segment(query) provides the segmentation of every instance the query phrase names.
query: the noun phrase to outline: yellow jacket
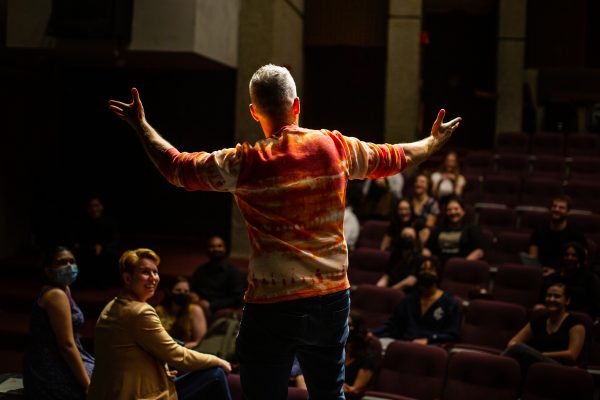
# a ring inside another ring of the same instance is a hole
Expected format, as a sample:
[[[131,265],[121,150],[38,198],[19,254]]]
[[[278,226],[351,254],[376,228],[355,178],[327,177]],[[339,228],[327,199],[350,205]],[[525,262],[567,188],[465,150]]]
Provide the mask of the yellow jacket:
[[[166,373],[165,362],[179,371],[187,371],[207,368],[218,365],[219,361],[217,357],[193,351],[179,345],[170,337],[161,324],[154,308],[145,302],[137,301],[126,295],[120,295],[106,305],[98,320],[95,331],[95,351],[96,361],[88,394],[88,400],[177,400],[177,394],[173,383]]]

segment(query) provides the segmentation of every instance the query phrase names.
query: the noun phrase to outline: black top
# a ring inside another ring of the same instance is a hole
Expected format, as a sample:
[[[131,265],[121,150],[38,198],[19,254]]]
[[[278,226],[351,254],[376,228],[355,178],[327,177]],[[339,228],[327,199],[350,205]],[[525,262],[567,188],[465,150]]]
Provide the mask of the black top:
[[[550,267],[558,267],[561,263],[563,256],[563,247],[566,243],[574,241],[581,243],[585,247],[587,243],[585,236],[579,231],[567,224],[566,228],[560,231],[551,230],[549,225],[532,233],[530,240],[530,245],[534,245],[538,247],[538,259],[542,265]]]
[[[378,332],[379,337],[391,337],[395,339],[407,340],[411,340],[419,338],[427,338],[429,343],[439,343],[457,341],[460,336],[462,319],[461,314],[460,307],[457,301],[451,294],[444,292],[440,298],[433,303],[424,315],[421,315],[420,297],[418,292],[414,292],[405,297],[396,308],[391,316],[382,332]]]
[[[402,258],[402,251],[394,251],[391,255],[387,270],[386,272],[389,277],[388,284],[388,288],[403,280],[413,274],[415,277],[422,262],[423,257],[418,254],[412,254],[406,258]]]
[[[211,311],[214,312],[220,309],[227,308],[236,308],[241,306],[243,295],[243,284],[241,274],[238,270],[225,259],[218,262],[209,262],[198,267],[194,273],[190,282],[192,290],[210,302]]]
[[[374,358],[369,352],[357,357],[349,364],[345,366],[345,380],[344,382],[350,386],[354,384],[360,369],[375,371],[376,365]]]
[[[485,239],[479,227],[475,225],[468,224],[461,227],[456,227],[443,226],[433,231],[428,240],[426,246],[432,253],[438,257],[445,263],[449,258],[456,257],[466,257],[473,251],[479,248],[485,251],[487,244]]]
[[[542,314],[533,317],[530,322],[531,328],[533,332],[533,339],[527,344],[541,352],[563,351],[568,349],[569,343],[569,332],[571,328],[582,323],[578,318],[570,314],[567,315],[557,331],[551,334],[547,333],[546,325],[548,317],[547,314]]]

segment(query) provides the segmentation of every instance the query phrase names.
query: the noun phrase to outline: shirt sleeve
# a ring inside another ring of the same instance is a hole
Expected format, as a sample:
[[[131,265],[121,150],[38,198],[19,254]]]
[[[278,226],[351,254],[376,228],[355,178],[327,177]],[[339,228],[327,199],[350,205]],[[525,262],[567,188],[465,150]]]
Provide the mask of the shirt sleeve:
[[[179,345],[171,338],[162,325],[155,310],[152,307],[148,306],[143,308],[137,316],[135,323],[135,339],[139,346],[159,360],[179,369],[187,371],[206,368],[218,365],[219,360],[216,356],[201,353],[191,350]]]
[[[404,151],[401,145],[384,144],[380,145],[362,141],[357,138],[342,136],[344,143],[346,155],[346,160],[350,179],[376,179],[397,174],[403,170],[406,166],[406,159]]]
[[[242,160],[243,149],[240,144],[234,148],[220,150],[209,153],[205,152],[183,153],[174,148],[167,150],[168,157],[157,166],[162,175],[171,183],[176,186],[184,188],[191,191],[197,190],[218,191],[222,192],[235,190]]]

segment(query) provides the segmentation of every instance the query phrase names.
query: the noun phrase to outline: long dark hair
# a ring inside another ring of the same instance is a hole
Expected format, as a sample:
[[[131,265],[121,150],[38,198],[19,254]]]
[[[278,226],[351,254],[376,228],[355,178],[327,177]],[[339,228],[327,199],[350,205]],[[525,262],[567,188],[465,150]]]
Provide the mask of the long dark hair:
[[[369,341],[368,337],[369,331],[361,314],[355,310],[350,311],[350,319],[352,323],[347,343],[349,352],[354,359],[365,356],[369,350]]]
[[[191,318],[189,309],[189,305],[185,307],[180,307],[175,317],[176,319],[173,325],[169,331],[170,335],[175,338],[180,339],[186,338],[189,334],[189,330]],[[182,276],[176,276],[167,282],[168,283],[163,290],[165,295],[161,303],[165,310],[170,313],[174,304],[172,290],[179,282],[187,282],[189,286],[189,280]]]

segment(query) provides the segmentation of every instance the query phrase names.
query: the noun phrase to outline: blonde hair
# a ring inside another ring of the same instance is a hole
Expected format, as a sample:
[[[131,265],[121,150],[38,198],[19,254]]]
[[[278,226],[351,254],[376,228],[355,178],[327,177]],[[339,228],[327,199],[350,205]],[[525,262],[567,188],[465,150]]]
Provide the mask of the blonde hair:
[[[151,260],[155,262],[157,266],[160,264],[160,258],[153,250],[146,248],[137,248],[139,249],[125,251],[121,256],[119,260],[119,271],[121,275],[125,272],[132,273],[137,265],[141,259],[147,259]]]

